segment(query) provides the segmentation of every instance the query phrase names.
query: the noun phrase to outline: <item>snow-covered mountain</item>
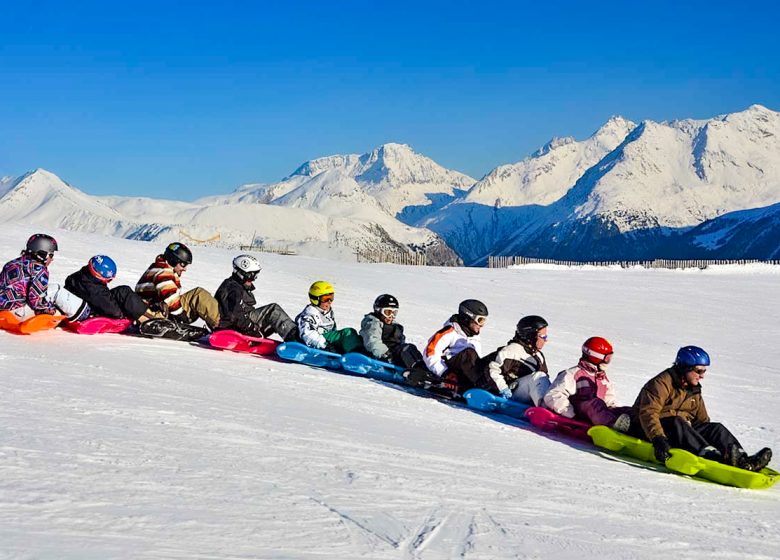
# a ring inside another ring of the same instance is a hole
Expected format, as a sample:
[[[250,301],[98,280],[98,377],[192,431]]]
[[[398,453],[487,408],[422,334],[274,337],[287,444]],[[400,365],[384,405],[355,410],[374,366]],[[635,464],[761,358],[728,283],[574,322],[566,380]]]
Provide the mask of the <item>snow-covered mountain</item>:
[[[708,221],[685,233],[679,241],[680,245],[687,246],[691,256],[699,258],[750,259],[780,259],[780,203],[763,208],[733,212]]]
[[[569,140],[554,142],[515,167],[535,170],[523,176],[526,181],[501,183],[501,167],[474,186],[466,197],[450,204],[428,219],[420,222],[443,236],[467,262],[478,262],[490,254],[510,254],[578,260],[623,259],[685,256],[681,234],[703,222],[733,211],[765,207],[780,201],[780,114],[755,104],[746,110],[705,120],[685,120],[658,123],[648,120],[631,129],[632,123],[615,117],[587,141],[588,149]],[[560,158],[546,166],[537,160],[567,149],[591,157]],[[743,250],[733,242],[730,254],[740,254]]]
[[[451,203],[434,215],[417,220],[416,224],[429,227],[443,236],[452,247],[468,262],[487,254],[497,254],[497,244],[522,226],[537,219],[545,207],[562,198],[585,172],[621,144],[636,124],[616,115],[586,140],[577,141],[570,137],[553,139],[532,155],[517,163],[499,166],[474,185],[464,196]]]
[[[356,251],[424,252],[437,264],[482,263],[488,255],[520,255],[579,260],[627,259],[688,256],[769,258],[778,251],[773,210],[762,211],[780,202],[780,113],[755,104],[744,111],[707,119],[633,123],[621,117],[612,117],[588,139],[557,138],[518,163],[499,166],[479,181],[443,167],[404,144],[385,144],[365,154],[332,155],[307,161],[278,183],[246,183],[231,193],[185,202],[123,197],[91,197],[70,186],[42,169],[18,178],[0,178],[0,221],[21,221],[116,235],[133,239],[190,240],[235,247],[256,240],[271,246],[285,246],[302,252],[350,259]]]
[[[258,243],[273,248],[288,248],[304,254],[324,254],[336,258],[353,259],[355,251],[380,251],[394,253],[423,252],[433,264],[459,264],[459,258],[438,236],[429,230],[406,225],[387,212],[375,198],[368,194],[350,177],[335,169],[327,170],[311,177],[301,178],[298,187],[285,197],[267,204],[240,195],[249,189],[239,188],[239,196],[211,197],[194,203],[134,197],[92,197],[69,185],[50,172],[40,169],[16,179],[4,178],[0,184],[0,220],[26,222],[46,227],[56,227],[166,243],[174,240],[230,247]]]
[[[267,184],[245,185],[229,195],[204,199],[210,203],[258,202],[280,205],[323,210],[326,196],[334,195],[336,204],[328,203],[328,208],[343,207],[336,210],[339,215],[345,212],[344,207],[364,205],[370,199],[369,205],[383,210],[393,216],[411,206],[429,207],[429,211],[435,209],[431,202],[438,196],[452,197],[475,183],[475,179],[456,171],[446,169],[429,158],[414,152],[407,144],[387,143],[364,155],[337,155],[315,159],[302,164],[289,176],[277,183]],[[319,189],[325,189],[322,194],[315,193]]]

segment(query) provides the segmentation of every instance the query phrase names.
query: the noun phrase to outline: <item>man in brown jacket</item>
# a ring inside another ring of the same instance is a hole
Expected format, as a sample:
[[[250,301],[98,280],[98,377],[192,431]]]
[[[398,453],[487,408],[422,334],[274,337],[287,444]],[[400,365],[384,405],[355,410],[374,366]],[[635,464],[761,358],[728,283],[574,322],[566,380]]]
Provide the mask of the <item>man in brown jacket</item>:
[[[771,449],[764,448],[754,455],[748,456],[738,441],[725,426],[719,423],[711,422],[702,397],[700,382],[710,364],[709,355],[701,348],[694,346],[685,346],[678,351],[674,365],[648,381],[640,392],[634,405],[637,410],[643,435],[652,442],[656,459],[663,464],[669,458],[671,447],[684,449],[702,457],[748,470],[759,471],[768,465],[772,455]]]

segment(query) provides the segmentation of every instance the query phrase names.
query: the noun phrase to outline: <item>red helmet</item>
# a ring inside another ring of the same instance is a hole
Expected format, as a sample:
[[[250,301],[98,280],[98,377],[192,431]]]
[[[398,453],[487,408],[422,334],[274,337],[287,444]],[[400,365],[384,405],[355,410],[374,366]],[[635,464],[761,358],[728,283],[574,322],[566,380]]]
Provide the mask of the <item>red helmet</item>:
[[[591,337],[585,341],[582,347],[582,355],[585,360],[595,365],[599,365],[609,361],[609,357],[614,353],[613,348],[609,341],[601,337]]]

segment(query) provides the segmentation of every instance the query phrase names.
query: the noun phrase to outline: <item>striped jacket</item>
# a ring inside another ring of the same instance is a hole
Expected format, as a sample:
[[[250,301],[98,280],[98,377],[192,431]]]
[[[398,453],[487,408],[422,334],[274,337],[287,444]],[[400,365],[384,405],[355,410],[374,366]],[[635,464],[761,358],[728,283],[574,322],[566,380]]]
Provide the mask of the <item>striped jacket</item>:
[[[181,283],[179,275],[175,273],[174,269],[165,259],[163,255],[158,255],[154,263],[144,273],[135,287],[135,291],[150,305],[164,303],[167,307],[169,315],[178,315],[182,313],[180,298]]]
[[[542,352],[538,350],[531,351],[521,343],[511,340],[508,344],[485,357],[487,376],[496,386],[488,389],[494,389],[500,392],[506,388],[513,390],[517,385],[517,381],[521,378],[539,371],[547,373],[548,369],[546,361]]]
[[[49,281],[48,267],[29,256],[23,255],[5,264],[0,273],[0,310],[13,310],[27,305],[37,314],[56,314],[55,306],[47,300],[47,292]]]
[[[613,386],[605,372],[601,371],[594,365],[582,359],[578,365],[560,372],[543,399],[546,407],[559,414],[568,418],[575,418],[574,402],[584,402],[597,398],[603,400],[609,408],[616,407],[616,397]]]
[[[430,338],[426,346],[423,358],[428,369],[436,375],[441,376],[447,371],[448,367],[446,361],[468,348],[473,348],[479,356],[481,352],[481,340],[479,335],[468,336],[457,322],[454,315],[445,323],[443,327]]]

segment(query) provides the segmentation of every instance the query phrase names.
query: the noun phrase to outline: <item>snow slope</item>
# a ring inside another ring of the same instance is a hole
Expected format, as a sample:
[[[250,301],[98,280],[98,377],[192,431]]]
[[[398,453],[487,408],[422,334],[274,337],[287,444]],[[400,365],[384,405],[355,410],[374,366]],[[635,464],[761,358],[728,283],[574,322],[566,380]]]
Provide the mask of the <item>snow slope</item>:
[[[698,482],[624,461],[575,442],[535,432],[528,427],[409,394],[393,387],[311,368],[169,342],[110,335],[83,337],[57,331],[24,338],[0,332],[0,557],[48,559],[163,558],[605,558],[777,558],[780,547],[780,489],[747,491]],[[256,293],[260,302],[277,301],[293,314],[303,307],[310,281],[326,278],[336,285],[335,309],[341,325],[357,325],[378,292],[393,292],[401,302],[400,318],[412,342],[422,344],[464,297],[480,297],[492,311],[483,342],[486,352],[507,340],[520,314],[541,313],[551,324],[546,356],[554,372],[574,364],[583,338],[597,333],[610,339],[618,350],[610,372],[623,402],[631,402],[645,380],[669,365],[678,346],[697,343],[709,350],[715,362],[703,381],[709,412],[736,432],[750,451],[766,444],[780,450],[780,352],[776,312],[766,303],[780,299],[780,270],[776,267],[723,268],[703,271],[589,270],[543,267],[506,270],[426,268],[340,263],[306,257],[260,256],[263,266]],[[119,263],[118,283],[134,283],[161,245],[81,233],[52,230],[61,246],[51,270],[59,281],[98,251],[113,255]],[[184,279],[185,288],[201,285],[213,291],[228,272],[233,251],[199,247]],[[5,223],[0,254],[13,258],[34,227]]]

